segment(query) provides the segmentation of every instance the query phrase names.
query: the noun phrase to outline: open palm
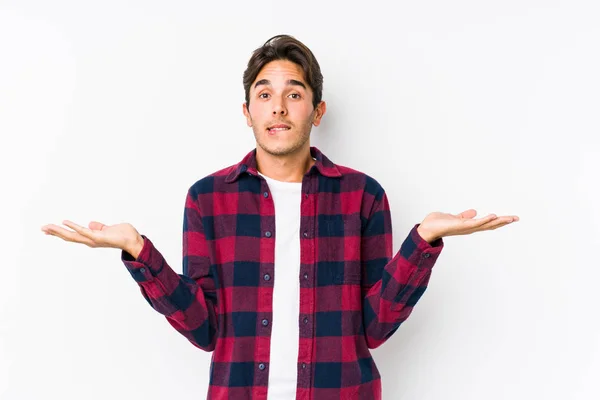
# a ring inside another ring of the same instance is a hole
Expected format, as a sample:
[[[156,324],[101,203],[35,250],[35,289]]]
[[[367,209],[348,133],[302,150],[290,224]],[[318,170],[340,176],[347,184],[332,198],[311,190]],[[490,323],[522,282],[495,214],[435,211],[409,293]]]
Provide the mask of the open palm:
[[[123,223],[112,225],[107,225],[94,221],[90,222],[87,228],[76,224],[68,220],[64,220],[62,223],[73,230],[72,231],[53,224],[47,224],[40,229],[47,234],[55,236],[67,241],[72,242],[81,243],[93,248],[99,247],[103,247],[125,249],[133,243],[138,236],[138,231],[129,223]]]
[[[497,216],[494,214],[490,214],[484,217],[475,219],[477,213],[475,209],[470,209],[458,214],[453,214],[438,212],[433,212],[427,215],[421,224],[423,230],[430,233],[434,238],[457,235],[465,235],[480,231],[496,229],[500,227],[519,220],[519,216]]]

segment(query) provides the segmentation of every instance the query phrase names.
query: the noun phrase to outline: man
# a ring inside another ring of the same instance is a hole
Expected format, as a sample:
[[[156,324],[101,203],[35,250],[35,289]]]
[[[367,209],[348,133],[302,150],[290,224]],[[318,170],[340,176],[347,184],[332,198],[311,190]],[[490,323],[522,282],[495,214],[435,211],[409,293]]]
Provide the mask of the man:
[[[428,285],[431,271],[444,245],[442,237],[495,229],[519,219],[515,216],[474,218],[477,213],[472,209],[456,215],[433,211],[411,229],[398,252],[393,256],[390,210],[385,191],[375,179],[363,173],[332,162],[319,149],[310,146],[311,125],[318,126],[327,109],[321,98],[323,78],[316,58],[306,46],[291,36],[277,35],[253,52],[243,77],[246,98],[242,108],[249,127],[253,129],[257,146],[238,163],[198,180],[187,190],[183,226],[183,275],[175,273],[149,239],[129,224],[106,225],[92,221],[87,229],[67,220],[62,223],[74,231],[48,224],[41,229],[48,234],[93,247],[121,248],[121,258],[152,308],[164,315],[171,325],[197,347],[212,353],[208,399],[381,399],[380,375],[369,351],[385,342],[408,316]]]

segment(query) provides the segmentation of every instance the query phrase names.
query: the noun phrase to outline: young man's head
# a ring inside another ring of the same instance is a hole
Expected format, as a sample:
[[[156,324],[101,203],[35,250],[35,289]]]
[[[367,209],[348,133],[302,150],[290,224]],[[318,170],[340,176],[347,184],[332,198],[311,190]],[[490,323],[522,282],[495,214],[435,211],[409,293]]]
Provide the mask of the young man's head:
[[[311,50],[299,41],[288,35],[277,35],[270,39],[262,46],[253,52],[243,76],[245,99],[243,110],[248,126],[252,127],[257,144],[262,150],[271,155],[282,156],[294,153],[310,146],[309,137],[313,125],[318,126],[326,110],[326,103],[321,100],[323,80],[319,65]]]

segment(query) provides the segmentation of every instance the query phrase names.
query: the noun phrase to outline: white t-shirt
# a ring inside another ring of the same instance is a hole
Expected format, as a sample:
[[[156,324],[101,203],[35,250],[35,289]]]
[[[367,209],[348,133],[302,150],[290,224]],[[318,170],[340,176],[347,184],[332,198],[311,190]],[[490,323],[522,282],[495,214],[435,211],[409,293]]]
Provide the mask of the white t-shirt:
[[[299,338],[300,252],[300,226],[301,216],[300,211],[302,182],[282,182],[260,174],[267,182],[275,207],[275,259],[273,283],[273,311],[271,323],[271,340],[268,391],[268,400],[288,400],[296,397]]]

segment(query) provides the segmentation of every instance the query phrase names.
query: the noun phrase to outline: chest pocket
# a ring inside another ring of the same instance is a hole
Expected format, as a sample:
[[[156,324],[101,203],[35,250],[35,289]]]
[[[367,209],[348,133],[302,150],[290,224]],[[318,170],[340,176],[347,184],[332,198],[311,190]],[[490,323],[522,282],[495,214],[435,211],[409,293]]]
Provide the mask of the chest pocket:
[[[340,215],[326,215],[321,221],[321,227],[320,232],[321,236],[324,240],[319,251],[321,258],[319,263],[317,285],[320,286],[324,285],[361,284],[360,248],[352,249],[346,248],[349,242],[344,240],[345,236],[360,236],[360,222],[355,223],[351,220]]]
[[[317,266],[317,286],[321,287],[324,286],[348,284],[360,284],[361,278],[358,262],[330,261],[320,261]]]
[[[336,277],[336,284],[361,284],[361,276],[359,266],[354,266],[347,265],[345,269],[340,273]]]

